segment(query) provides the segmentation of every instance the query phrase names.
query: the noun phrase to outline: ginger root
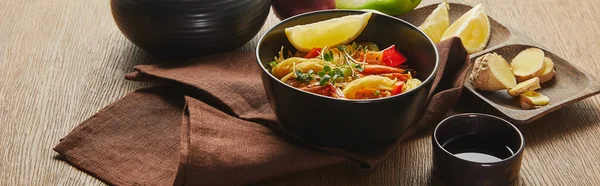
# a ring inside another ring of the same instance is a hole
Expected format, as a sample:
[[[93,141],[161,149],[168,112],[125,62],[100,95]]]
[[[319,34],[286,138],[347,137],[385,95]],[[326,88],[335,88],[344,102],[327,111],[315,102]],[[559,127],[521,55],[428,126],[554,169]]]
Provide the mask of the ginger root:
[[[551,58],[546,57],[543,50],[536,48],[529,48],[521,51],[512,61],[509,65],[503,57],[495,53],[488,53],[477,58],[470,76],[470,80],[474,87],[483,91],[495,91],[508,89],[507,92],[511,97],[519,97],[520,101],[520,106],[524,109],[531,109],[541,107],[549,104],[550,98],[534,91],[541,88],[540,84],[552,80],[556,74],[554,63]]]
[[[486,91],[494,91],[508,89],[514,87],[516,84],[516,79],[512,72],[510,66],[503,57],[495,53],[488,53],[476,59],[472,72],[470,75],[470,79],[473,84],[475,88]]]

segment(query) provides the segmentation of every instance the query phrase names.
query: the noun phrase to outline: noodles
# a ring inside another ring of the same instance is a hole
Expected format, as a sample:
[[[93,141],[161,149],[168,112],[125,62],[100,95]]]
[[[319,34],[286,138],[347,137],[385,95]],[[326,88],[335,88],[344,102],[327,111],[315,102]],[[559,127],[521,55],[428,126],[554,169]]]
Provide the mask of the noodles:
[[[310,53],[296,52],[293,53],[288,50],[288,59],[284,58],[283,46],[275,57],[275,61],[270,63],[272,67],[271,72],[273,76],[279,79],[283,82],[301,90],[325,96],[342,99],[375,99],[388,97],[412,90],[422,84],[420,80],[413,77],[411,73],[415,71],[401,68],[406,66],[406,58],[392,46],[384,50],[380,51],[378,46],[370,42],[363,43],[355,43],[320,49],[315,48]]]
[[[293,57],[284,60],[280,62],[278,62],[276,66],[272,68],[272,74],[276,77],[280,79],[282,78],[291,72],[292,72],[293,68],[294,65],[298,65],[305,62],[317,63],[322,65],[324,64],[323,60],[315,58],[311,59],[307,59],[298,57]]]

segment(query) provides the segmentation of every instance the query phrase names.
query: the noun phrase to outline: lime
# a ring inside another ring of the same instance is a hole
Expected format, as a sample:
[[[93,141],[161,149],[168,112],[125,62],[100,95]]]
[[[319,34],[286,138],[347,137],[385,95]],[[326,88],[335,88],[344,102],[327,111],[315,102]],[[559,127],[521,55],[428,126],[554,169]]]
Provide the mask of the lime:
[[[369,9],[376,10],[383,13],[390,15],[399,15],[407,13],[411,11],[420,4],[421,0],[336,0],[336,8],[341,9]]]

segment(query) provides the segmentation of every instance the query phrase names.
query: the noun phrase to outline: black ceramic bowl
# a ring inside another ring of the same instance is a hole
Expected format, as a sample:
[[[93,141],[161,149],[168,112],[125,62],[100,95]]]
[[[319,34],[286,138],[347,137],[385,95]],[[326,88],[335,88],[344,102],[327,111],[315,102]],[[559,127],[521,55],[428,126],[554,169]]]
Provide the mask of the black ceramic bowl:
[[[438,65],[438,51],[431,40],[414,26],[405,21],[385,15],[374,13],[371,17],[367,26],[355,41],[371,41],[384,48],[393,45],[408,58],[408,64],[410,68],[415,69],[418,73],[417,77],[423,81],[422,85],[417,88],[402,94],[386,98],[367,100],[344,100],[332,98],[299,90],[282,82],[271,74],[267,66],[283,45],[287,49],[294,49],[285,36],[284,29],[289,27],[321,21],[344,16],[364,13],[363,11],[345,10],[325,10],[298,15],[283,21],[266,32],[259,41],[256,52],[258,63],[261,67],[262,79],[270,104],[283,126],[289,131],[309,143],[330,147],[339,147],[351,149],[360,149],[396,139],[405,132],[412,123],[420,117]]]
[[[166,58],[181,58],[194,57],[206,54],[230,50],[240,47],[253,38],[262,27],[269,13],[270,7],[270,0],[111,0],[111,7],[114,20],[121,31],[129,40],[139,47],[159,57]]]
[[[432,178],[433,185],[464,186],[478,186],[482,185],[493,186],[502,186],[517,185],[525,145],[524,138],[519,129],[509,122],[496,116],[476,113],[465,113],[452,116],[440,122],[434,130],[432,136],[432,146],[433,150],[432,157],[433,161],[432,166],[432,171],[434,175]],[[464,140],[458,140],[462,137],[468,135],[476,135],[482,138],[461,138]],[[460,141],[454,143],[451,141]],[[462,153],[462,157],[458,155]],[[497,154],[505,157],[497,156]]]

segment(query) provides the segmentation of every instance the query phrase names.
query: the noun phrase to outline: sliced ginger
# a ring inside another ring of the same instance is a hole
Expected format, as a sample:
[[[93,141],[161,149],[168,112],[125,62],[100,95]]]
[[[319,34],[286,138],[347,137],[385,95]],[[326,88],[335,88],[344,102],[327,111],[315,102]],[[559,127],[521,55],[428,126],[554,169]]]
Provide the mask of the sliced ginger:
[[[545,56],[543,50],[536,48],[529,48],[521,52],[512,60],[511,64],[513,72],[516,77],[518,82],[522,82],[538,76],[542,74],[544,70],[544,60]]]
[[[544,83],[551,80],[551,79],[555,76],[556,72],[554,68],[554,64],[553,62],[549,57],[545,57],[544,62],[544,69],[542,73],[539,77],[540,81],[540,83]]]
[[[550,101],[549,97],[534,91],[529,91],[520,95],[520,106],[524,109],[531,109],[536,108],[542,106],[548,105]]]
[[[486,91],[494,91],[507,89],[512,88],[516,86],[516,79],[511,70],[510,66],[503,57],[495,53],[488,53],[476,59],[473,70],[470,76],[470,79],[474,86],[478,89]]]
[[[522,82],[518,84],[512,88],[508,90],[508,94],[512,96],[517,96],[526,92],[536,90],[541,88],[540,85],[539,81],[540,82],[538,77],[535,77],[528,80]]]
[[[512,61],[509,65],[503,57],[495,53],[488,53],[476,59],[473,70],[470,76],[470,79],[475,88],[485,91],[494,91],[507,89],[508,95],[520,98],[520,106],[524,109],[532,109],[547,105],[549,104],[550,99],[546,96],[534,91],[541,88],[539,84],[552,80],[556,74],[554,63],[551,58],[545,56],[543,50],[536,48],[530,48],[520,52]]]

